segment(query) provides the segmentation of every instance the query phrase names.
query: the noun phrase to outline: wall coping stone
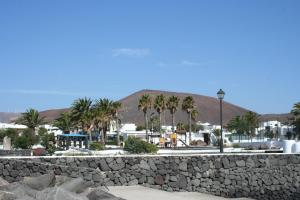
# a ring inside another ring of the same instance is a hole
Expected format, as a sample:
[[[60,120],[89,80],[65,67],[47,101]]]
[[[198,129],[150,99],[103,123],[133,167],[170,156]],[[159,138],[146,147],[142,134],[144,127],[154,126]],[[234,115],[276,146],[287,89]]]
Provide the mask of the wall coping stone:
[[[116,158],[121,157],[119,158],[134,157],[212,157],[221,156],[219,157],[228,156],[262,156],[281,155],[283,156],[288,155],[293,155],[300,156],[300,153],[295,154],[289,153],[224,153],[222,154],[179,154],[173,155],[175,154],[169,155],[141,154],[120,155],[100,155],[74,156],[10,156],[0,157],[0,159],[21,159],[40,158],[103,158],[112,157]]]

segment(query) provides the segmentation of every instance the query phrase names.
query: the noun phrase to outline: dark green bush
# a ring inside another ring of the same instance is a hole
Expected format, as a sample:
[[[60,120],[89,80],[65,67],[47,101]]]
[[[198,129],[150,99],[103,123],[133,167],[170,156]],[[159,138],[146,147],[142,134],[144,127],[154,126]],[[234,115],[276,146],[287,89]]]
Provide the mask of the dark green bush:
[[[103,145],[104,144],[102,144],[98,142],[92,142],[90,145],[89,149],[92,150],[101,151],[99,150],[104,150],[105,149]]]
[[[155,145],[148,143],[144,141],[139,138],[131,137],[130,137],[125,141],[125,145],[124,150],[129,152],[130,153],[136,154],[145,153],[157,153],[158,149],[159,148]]]
[[[14,148],[21,149],[30,149],[32,146],[30,138],[29,138],[24,135],[17,137],[14,142],[13,144]]]
[[[108,142],[107,140],[105,144],[108,145],[117,145],[117,141],[115,140],[108,140]]]
[[[22,136],[23,136],[29,139],[30,145],[33,146],[34,144],[38,144],[40,139],[41,138],[37,135],[36,135],[34,130],[28,128],[24,130],[23,129]]]
[[[235,148],[240,148],[242,147],[238,144],[233,144],[232,147]]]
[[[5,136],[10,137],[8,138],[12,138],[11,139],[12,144],[18,136],[19,132],[15,129],[8,128],[10,129],[4,129],[0,130],[0,141],[2,142]]]
[[[140,125],[136,127],[136,131],[140,131],[145,130],[145,126]]]

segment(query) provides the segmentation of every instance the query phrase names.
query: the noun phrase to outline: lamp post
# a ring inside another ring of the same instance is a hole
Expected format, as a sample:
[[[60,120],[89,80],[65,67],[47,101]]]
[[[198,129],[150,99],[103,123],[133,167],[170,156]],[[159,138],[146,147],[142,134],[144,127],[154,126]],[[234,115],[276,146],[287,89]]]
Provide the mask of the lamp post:
[[[221,88],[217,93],[218,98],[220,101],[220,119],[221,131],[220,135],[221,133],[220,149],[220,153],[223,153],[224,152],[223,145],[223,123],[222,110],[223,98],[224,100],[225,93]]]

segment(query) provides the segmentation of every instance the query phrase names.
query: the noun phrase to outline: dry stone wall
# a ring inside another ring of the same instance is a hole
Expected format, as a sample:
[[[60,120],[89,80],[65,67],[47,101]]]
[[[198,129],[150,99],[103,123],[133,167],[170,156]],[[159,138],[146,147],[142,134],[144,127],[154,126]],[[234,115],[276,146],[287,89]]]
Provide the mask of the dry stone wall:
[[[31,156],[31,154],[32,150],[25,150],[27,149],[23,150],[2,150],[1,148],[0,152],[0,156]]]
[[[113,186],[142,184],[146,186],[169,191],[193,191],[214,194],[219,196],[232,197],[251,197],[255,199],[300,199],[300,154],[242,154],[240,155],[230,154],[228,155],[205,155],[183,156],[125,156],[103,157],[74,157],[4,158],[0,158],[0,175],[10,182],[18,181],[27,176],[36,176],[54,171],[56,175],[63,175],[71,177],[82,177],[87,181],[97,185]]]

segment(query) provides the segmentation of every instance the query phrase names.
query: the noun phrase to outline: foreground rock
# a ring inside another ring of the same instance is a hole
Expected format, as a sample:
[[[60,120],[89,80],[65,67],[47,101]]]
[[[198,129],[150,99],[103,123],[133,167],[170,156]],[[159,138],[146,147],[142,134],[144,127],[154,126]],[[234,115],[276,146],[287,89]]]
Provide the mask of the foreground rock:
[[[91,183],[87,182],[80,178],[73,179],[61,176],[56,176],[52,173],[37,177],[27,177],[22,181],[9,184],[4,180],[0,179],[0,200],[121,200],[123,199],[114,196],[105,191],[101,188],[91,188]]]

